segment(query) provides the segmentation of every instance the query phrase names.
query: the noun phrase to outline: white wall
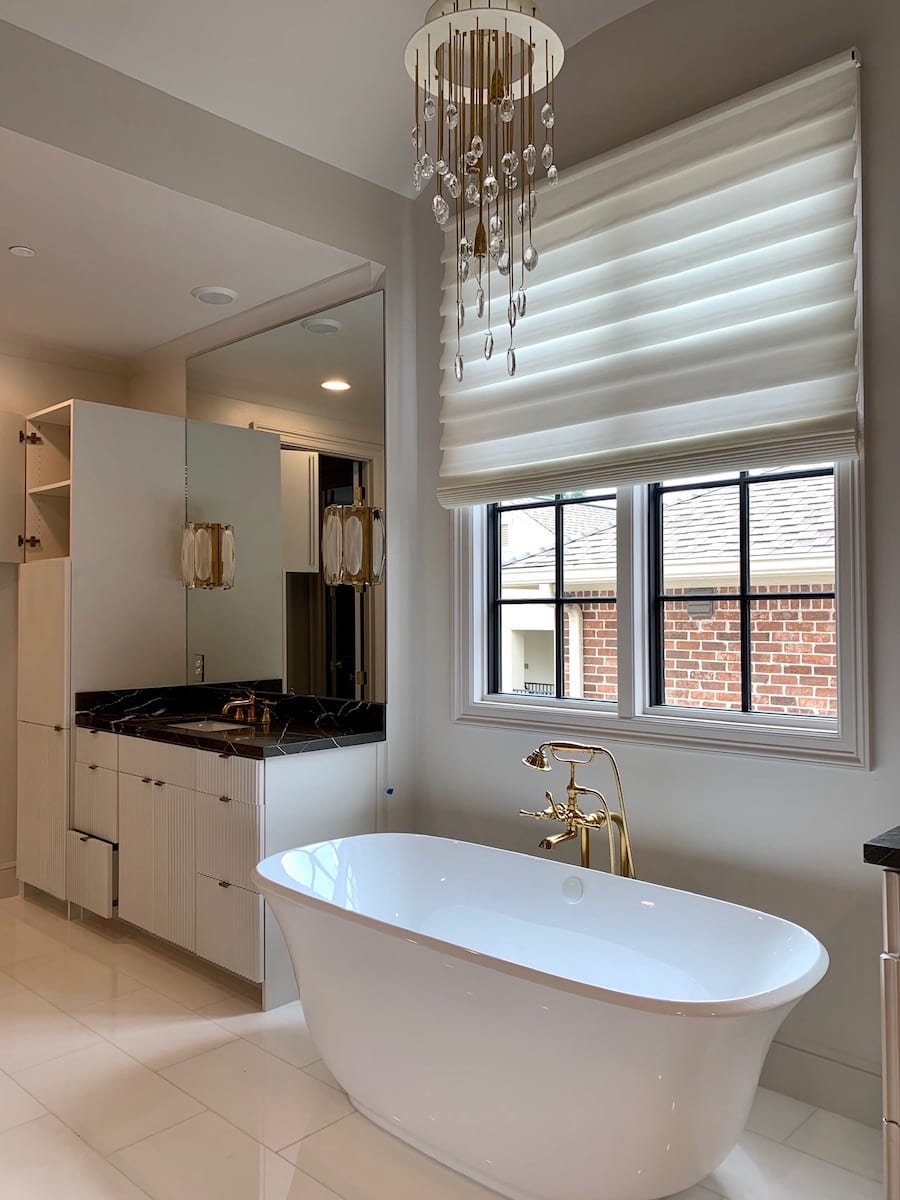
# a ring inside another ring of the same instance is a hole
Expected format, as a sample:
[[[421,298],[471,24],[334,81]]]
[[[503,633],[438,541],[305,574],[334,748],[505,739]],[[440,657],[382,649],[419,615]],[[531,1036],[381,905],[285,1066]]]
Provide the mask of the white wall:
[[[17,566],[0,563],[0,897],[13,894],[15,887],[14,875],[16,812],[16,726]],[[25,414],[62,402],[74,396],[99,402],[127,404],[128,381],[120,376],[51,362],[33,360],[10,354],[0,354],[0,409]]]
[[[900,642],[895,627],[900,575],[895,516],[900,500],[896,455],[900,428],[895,382],[900,376],[900,343],[894,327],[900,306],[900,228],[896,216],[900,169],[893,136],[900,103],[900,6],[888,0],[758,0],[752,6],[732,0],[658,0],[579,44],[569,54],[557,88],[557,159],[564,167],[857,44],[862,53],[866,318],[866,448],[873,744],[873,768],[869,772],[749,757],[612,744],[621,762],[639,873],[644,878],[753,905],[798,921],[818,934],[833,958],[827,979],[790,1015],[770,1056],[764,1078],[770,1085],[860,1119],[880,1121],[879,1029],[880,872],[860,861],[863,840],[900,822]],[[419,829],[535,853],[539,831],[515,815],[520,807],[535,807],[545,783],[518,762],[544,731],[495,731],[452,723],[450,712],[450,520],[434,500],[438,466],[439,234],[424,204],[416,215],[419,376],[420,515],[418,619],[422,623],[418,750]],[[573,860],[570,846],[556,852]],[[550,786],[565,783],[557,771]]]

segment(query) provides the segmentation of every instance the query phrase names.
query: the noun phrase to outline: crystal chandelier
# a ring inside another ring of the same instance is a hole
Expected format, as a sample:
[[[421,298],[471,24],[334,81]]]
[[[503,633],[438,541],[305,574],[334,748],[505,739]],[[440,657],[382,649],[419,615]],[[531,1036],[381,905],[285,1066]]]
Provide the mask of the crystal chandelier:
[[[536,181],[539,168],[551,186],[559,180],[554,158],[554,80],[562,65],[564,52],[561,40],[541,19],[537,8],[520,0],[439,0],[427,11],[426,22],[406,45],[405,66],[413,80],[415,121],[410,134],[414,151],[413,183],[417,193],[434,178],[433,214],[439,226],[455,228],[457,347],[453,368],[458,382],[463,378],[462,330],[473,298],[476,318],[485,321],[484,358],[490,360],[494,351],[493,319],[499,308],[509,329],[507,368],[510,377],[516,372],[515,327],[526,311],[526,277],[539,263],[532,233],[537,209]]]

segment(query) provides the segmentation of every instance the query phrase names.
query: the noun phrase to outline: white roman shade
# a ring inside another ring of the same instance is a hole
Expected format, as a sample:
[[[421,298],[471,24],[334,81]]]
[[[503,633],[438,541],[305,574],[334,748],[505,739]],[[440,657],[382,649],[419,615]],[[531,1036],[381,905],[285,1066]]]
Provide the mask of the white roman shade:
[[[494,296],[496,357],[483,361],[481,331],[463,336],[464,380],[456,382],[455,245],[449,237],[444,261],[441,503],[453,507],[586,487],[637,483],[718,471],[836,460],[856,456],[859,397],[859,203],[858,58],[847,53],[583,165],[539,196],[534,238],[541,260],[528,282],[528,312],[516,327],[518,374],[509,379],[504,366],[506,295]],[[463,288],[466,305],[474,304],[474,280]]]

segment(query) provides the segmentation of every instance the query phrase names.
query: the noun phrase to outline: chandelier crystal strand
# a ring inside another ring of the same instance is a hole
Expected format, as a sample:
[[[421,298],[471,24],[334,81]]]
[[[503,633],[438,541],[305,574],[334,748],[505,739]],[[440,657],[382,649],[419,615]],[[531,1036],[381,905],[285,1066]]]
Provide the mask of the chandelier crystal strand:
[[[543,168],[549,185],[556,183],[554,80],[564,60],[563,43],[527,0],[438,0],[430,6],[423,26],[406,45],[405,64],[414,84],[413,183],[417,192],[434,178],[431,210],[438,226],[455,231],[452,264],[455,280],[457,335],[454,374],[461,383],[464,369],[463,330],[467,323],[484,322],[483,358],[490,361],[493,352],[492,301],[494,269],[506,283],[508,337],[507,370],[511,376],[516,370],[516,325],[526,314],[526,280],[539,264],[534,239],[536,169]]]

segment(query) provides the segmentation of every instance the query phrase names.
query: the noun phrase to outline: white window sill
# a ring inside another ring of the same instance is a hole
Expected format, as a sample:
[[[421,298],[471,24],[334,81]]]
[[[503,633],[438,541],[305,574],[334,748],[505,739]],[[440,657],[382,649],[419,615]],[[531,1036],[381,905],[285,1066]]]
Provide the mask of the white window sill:
[[[682,709],[661,710],[631,717],[620,717],[609,704],[592,703],[588,706],[576,700],[553,700],[492,694],[459,707],[454,719],[461,724],[528,730],[538,736],[550,732],[705,751],[730,752],[848,766],[866,767],[865,756],[841,737],[837,720],[813,718],[805,728],[787,718],[759,714],[749,719],[742,713],[698,713]]]

